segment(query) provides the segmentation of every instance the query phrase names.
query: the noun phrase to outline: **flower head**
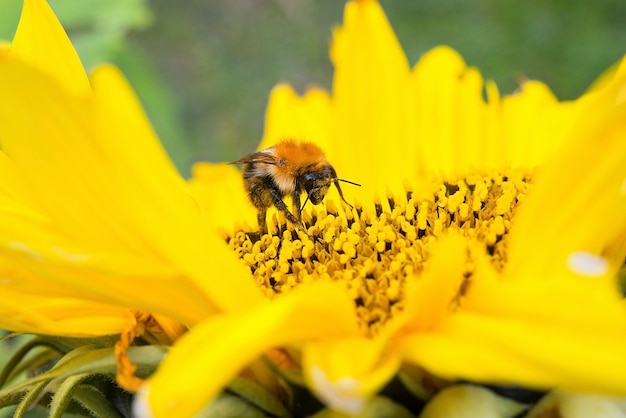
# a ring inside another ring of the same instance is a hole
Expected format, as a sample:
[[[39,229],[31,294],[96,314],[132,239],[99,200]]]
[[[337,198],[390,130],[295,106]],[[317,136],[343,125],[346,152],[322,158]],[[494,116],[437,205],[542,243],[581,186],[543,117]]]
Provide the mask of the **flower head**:
[[[343,287],[354,303],[349,312],[337,311],[336,316],[356,316],[361,335],[306,344],[301,355],[304,377],[318,396],[337,408],[350,411],[387,383],[404,361],[425,367],[440,376],[547,388],[557,386],[577,390],[607,389],[612,381],[619,393],[622,384],[590,367],[573,367],[579,357],[592,356],[601,348],[584,342],[592,339],[602,346],[623,346],[624,310],[614,276],[624,258],[624,183],[623,74],[615,73],[613,81],[573,102],[558,102],[543,83],[528,81],[512,96],[500,97],[493,83],[484,83],[478,71],[466,66],[456,52],[446,47],[434,48],[411,70],[377,2],[363,1],[347,4],[344,25],[335,32],[330,54],[336,68],[332,95],[314,88],[299,98],[289,86],[280,85],[272,92],[261,150],[287,137],[314,141],[322,147],[340,176],[362,183],[363,187],[344,190],[355,210],[341,203],[338,194],[329,191],[324,205],[303,213],[304,229],[293,228],[278,212],[267,217],[270,233],[256,240],[253,212],[240,210],[225,221],[229,244],[244,261],[267,296],[278,302],[308,282],[331,281]],[[209,195],[206,177],[229,169],[199,164],[192,184],[201,200],[220,196],[214,184]],[[234,194],[237,172],[223,181],[229,197]],[[572,344],[586,353],[563,354]],[[617,352],[607,363],[624,365]],[[544,349],[548,334],[555,351]],[[598,321],[614,331],[599,331]],[[463,341],[472,343],[459,354]],[[585,299],[585,313],[577,308]],[[228,232],[233,224],[244,225]]]
[[[335,31],[330,53],[336,70],[332,95],[315,88],[299,98],[290,87],[281,84],[271,93],[261,150],[287,138],[316,142],[340,175],[364,186],[344,190],[351,209],[331,190],[321,206],[306,207],[299,227],[274,211],[268,214],[268,234],[257,235],[254,209],[247,203],[239,172],[233,166],[198,164],[189,185],[180,178],[163,152],[128,85],[113,67],[103,66],[87,79],[71,45],[43,0],[26,0],[24,16],[10,52],[0,55],[0,137],[2,144],[0,171],[7,180],[0,187],[0,267],[6,280],[0,282],[45,320],[0,322],[8,328],[61,335],[104,334],[125,329],[123,315],[146,311],[176,338],[183,326],[189,328],[139,394],[136,413],[147,416],[194,416],[238,375],[255,384],[255,393],[270,393],[282,403],[265,402],[262,408],[275,410],[295,405],[295,386],[304,387],[332,409],[359,413],[396,375],[425,398],[456,379],[548,389],[581,390],[624,395],[626,312],[614,277],[626,254],[626,97],[624,65],[609,80],[574,102],[558,102],[540,82],[526,82],[516,94],[503,97],[449,47],[434,48],[411,69],[378,3],[368,0],[348,2],[343,26]],[[85,310],[106,319],[106,327],[66,321]],[[40,302],[47,299],[76,310],[42,308]]]

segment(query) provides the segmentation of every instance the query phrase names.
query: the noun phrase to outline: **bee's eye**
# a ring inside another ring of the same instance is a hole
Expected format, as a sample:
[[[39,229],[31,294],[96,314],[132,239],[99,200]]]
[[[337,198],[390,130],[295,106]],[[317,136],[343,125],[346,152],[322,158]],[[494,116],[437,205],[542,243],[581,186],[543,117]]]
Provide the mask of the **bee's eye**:
[[[305,190],[309,193],[315,188],[317,187],[316,182],[317,184],[317,176],[313,173],[307,173],[303,175],[303,185]]]

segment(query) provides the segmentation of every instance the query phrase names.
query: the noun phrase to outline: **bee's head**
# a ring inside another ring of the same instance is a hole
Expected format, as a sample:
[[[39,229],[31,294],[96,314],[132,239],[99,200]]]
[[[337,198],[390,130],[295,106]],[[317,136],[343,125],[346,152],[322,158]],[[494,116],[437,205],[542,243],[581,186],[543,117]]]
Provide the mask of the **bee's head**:
[[[332,166],[327,164],[318,170],[308,171],[301,176],[302,180],[302,186],[307,194],[307,199],[301,209],[301,211],[309,200],[315,205],[321,204],[332,182],[334,183],[342,200],[350,207],[352,207],[345,199],[342,191],[339,182],[346,182],[359,187],[361,185],[347,180],[337,178],[336,172]]]
[[[320,170],[307,172],[303,176],[303,186],[308,196],[308,198],[315,206],[321,203],[327,193],[333,178],[334,171],[331,166],[325,166]]]

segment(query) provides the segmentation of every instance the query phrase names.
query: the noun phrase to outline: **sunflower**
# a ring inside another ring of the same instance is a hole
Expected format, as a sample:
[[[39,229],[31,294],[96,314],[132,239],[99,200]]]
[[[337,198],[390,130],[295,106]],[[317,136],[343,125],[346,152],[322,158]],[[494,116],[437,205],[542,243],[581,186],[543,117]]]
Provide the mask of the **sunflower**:
[[[408,365],[418,365],[438,377],[542,388],[620,393],[625,389],[619,377],[599,376],[596,355],[623,345],[624,309],[614,276],[624,260],[624,177],[623,72],[574,102],[559,102],[543,83],[526,81],[514,95],[500,97],[494,83],[484,82],[476,69],[468,68],[456,52],[444,46],[431,50],[411,69],[377,2],[363,1],[347,4],[343,26],[335,31],[331,51],[335,72],[332,95],[313,87],[301,98],[287,85],[279,85],[272,93],[267,111],[265,136],[258,149],[265,149],[288,137],[319,144],[341,177],[361,182],[364,187],[343,189],[354,209],[342,203],[338,195],[330,191],[322,208],[314,207],[303,215],[304,228],[295,228],[277,212],[268,215],[269,234],[257,238],[254,211],[241,191],[241,174],[231,167],[198,164],[191,184],[204,209],[222,222],[224,238],[249,268],[258,286],[275,304],[301,295],[308,283],[331,282],[341,286],[353,302],[346,313],[337,308],[334,318],[353,317],[360,333],[302,343],[286,350],[300,379],[328,406],[351,413],[361,410],[374,393],[380,392],[398,372],[405,378]],[[277,316],[252,313],[244,332],[233,323],[219,333],[211,326],[191,334],[172,353],[152,382],[153,404],[164,398],[174,375],[186,376],[185,363],[197,367],[204,359],[206,375],[218,368],[211,356],[193,356],[192,346],[211,346],[221,339],[240,339],[240,345],[250,346],[249,329],[265,329],[268,349],[285,343],[276,328]],[[285,329],[307,314],[311,297],[303,297],[302,310],[285,316]],[[625,366],[617,351],[606,363],[607,370]],[[608,339],[596,335],[600,323],[611,329]],[[162,392],[155,387],[163,374]]]
[[[259,235],[255,212],[247,201],[239,171],[231,165],[198,164],[188,185],[180,178],[161,149],[128,85],[114,68],[104,65],[87,78],[67,38],[43,0],[27,0],[16,39],[0,60],[0,130],[3,178],[0,252],[4,279],[0,285],[33,302],[24,306],[53,323],[2,320],[6,328],[42,334],[80,336],[121,332],[124,350],[138,331],[129,333],[121,320],[96,331],[87,320],[68,330],[58,318],[72,317],[72,311],[39,308],[41,300],[74,301],[84,311],[115,319],[128,314],[142,322],[148,315],[175,342],[153,376],[141,386],[134,408],[138,416],[191,416],[223,412],[235,393],[268,416],[311,415],[323,406],[349,414],[387,410],[416,412],[418,399],[433,399],[422,414],[436,416],[439,407],[469,399],[496,398],[490,390],[452,384],[459,381],[556,391],[543,405],[568,399],[561,390],[625,396],[626,313],[616,277],[626,254],[626,71],[623,64],[592,90],[574,102],[559,102],[542,83],[528,81],[513,95],[501,97],[496,88],[446,46],[432,49],[411,69],[379,5],[371,0],[348,2],[342,27],[335,31],[330,54],[336,70],[331,94],[313,88],[300,98],[288,85],[280,85],[271,92],[261,150],[286,138],[317,143],[340,176],[363,185],[345,189],[348,206],[331,190],[322,205],[305,209],[302,227],[290,224],[277,212],[269,212],[267,234]],[[402,391],[411,393],[411,400],[402,402]],[[521,409],[510,406],[511,417]]]

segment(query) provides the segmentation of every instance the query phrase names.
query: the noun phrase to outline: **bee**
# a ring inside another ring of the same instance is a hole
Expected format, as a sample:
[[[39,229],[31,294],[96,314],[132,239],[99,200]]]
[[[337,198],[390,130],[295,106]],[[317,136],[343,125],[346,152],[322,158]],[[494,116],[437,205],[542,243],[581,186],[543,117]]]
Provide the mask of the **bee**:
[[[230,164],[244,164],[243,174],[244,184],[250,200],[257,210],[258,225],[261,233],[267,232],[266,221],[266,215],[267,209],[273,206],[281,212],[289,222],[297,226],[301,226],[301,212],[308,201],[315,205],[321,204],[332,183],[335,184],[341,198],[348,206],[353,207],[345,199],[339,183],[344,182],[359,186],[360,184],[338,178],[335,170],[327,161],[323,150],[315,144],[310,142],[298,142],[291,139],[280,141],[274,146],[248,155]],[[293,204],[293,214],[288,208],[283,199],[287,194],[291,196]],[[307,193],[306,200],[301,207],[301,193]]]

